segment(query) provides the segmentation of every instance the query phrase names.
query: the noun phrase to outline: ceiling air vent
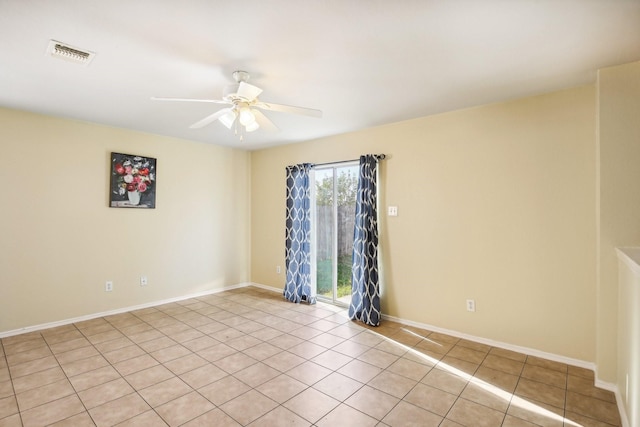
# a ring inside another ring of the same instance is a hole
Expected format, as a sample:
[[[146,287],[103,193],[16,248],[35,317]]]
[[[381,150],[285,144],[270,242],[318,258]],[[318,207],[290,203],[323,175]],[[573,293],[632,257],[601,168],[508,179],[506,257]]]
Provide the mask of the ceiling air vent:
[[[53,57],[84,65],[88,65],[96,54],[94,52],[86,51],[80,49],[51,39],[47,50],[47,54]]]

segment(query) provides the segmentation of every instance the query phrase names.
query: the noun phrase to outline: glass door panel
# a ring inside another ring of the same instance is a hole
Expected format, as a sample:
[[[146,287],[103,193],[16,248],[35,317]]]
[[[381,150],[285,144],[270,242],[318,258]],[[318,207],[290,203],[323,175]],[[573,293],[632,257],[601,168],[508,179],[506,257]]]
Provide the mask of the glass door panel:
[[[315,244],[316,252],[316,282],[317,296],[333,300],[334,264],[334,248],[333,191],[333,169],[315,170],[316,199],[315,197],[315,218],[316,222],[315,233],[316,240]]]
[[[315,261],[317,296],[322,299],[341,304],[349,304],[351,296],[351,282],[353,238],[355,215],[355,203],[357,190],[358,168],[357,164],[344,164],[337,166],[315,169]]]

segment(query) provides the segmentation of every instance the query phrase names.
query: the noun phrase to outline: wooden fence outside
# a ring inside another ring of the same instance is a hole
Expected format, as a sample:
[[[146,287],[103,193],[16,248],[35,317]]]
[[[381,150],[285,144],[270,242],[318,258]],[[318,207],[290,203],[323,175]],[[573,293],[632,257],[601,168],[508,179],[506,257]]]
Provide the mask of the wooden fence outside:
[[[333,210],[333,206],[317,206],[316,213],[317,213],[316,224],[317,259],[322,260],[332,257],[332,246]],[[346,205],[338,207],[338,219],[337,223],[338,231],[338,257],[352,254],[354,229],[355,225],[355,206]]]

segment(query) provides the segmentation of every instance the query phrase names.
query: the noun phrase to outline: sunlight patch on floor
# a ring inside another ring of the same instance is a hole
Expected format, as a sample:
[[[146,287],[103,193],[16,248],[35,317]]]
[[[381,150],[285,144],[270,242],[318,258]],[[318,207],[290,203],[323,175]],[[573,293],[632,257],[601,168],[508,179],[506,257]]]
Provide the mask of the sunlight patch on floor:
[[[405,350],[416,357],[420,358],[439,368],[475,385],[498,398],[503,400],[510,404],[529,412],[542,416],[554,421],[563,422],[565,426],[574,427],[583,427],[583,425],[575,422],[522,398],[500,388],[441,361],[404,344],[398,342],[382,334],[369,330],[369,332],[373,333],[384,339],[384,340]],[[401,330],[429,341],[435,344],[442,345],[418,334],[412,331],[402,328]]]

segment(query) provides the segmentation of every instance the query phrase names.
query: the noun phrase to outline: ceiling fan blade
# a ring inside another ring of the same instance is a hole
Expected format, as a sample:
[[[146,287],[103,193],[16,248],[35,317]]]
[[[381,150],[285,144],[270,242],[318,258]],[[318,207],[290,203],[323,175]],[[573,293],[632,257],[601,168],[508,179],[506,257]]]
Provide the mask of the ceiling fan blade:
[[[191,102],[195,102],[212,103],[229,105],[233,104],[231,102],[222,100],[206,99],[201,99],[179,98],[173,98],[155,97],[151,97],[151,100],[158,101],[168,101]]]
[[[315,109],[294,106],[264,102],[261,101],[252,106],[266,110],[281,112],[290,113],[320,118],[322,117],[322,111]]]
[[[279,130],[277,126],[268,118],[260,111],[256,109],[253,109],[252,112],[254,114],[256,121],[260,126],[260,128],[265,130],[268,131],[277,131]]]
[[[242,81],[241,81],[238,88],[237,93],[238,96],[243,98],[248,101],[252,101],[258,97],[262,92],[263,90],[257,87]]]
[[[232,108],[224,108],[210,115],[195,123],[190,126],[191,129],[194,129],[201,128],[209,124],[223,116],[229,112],[232,111]]]

